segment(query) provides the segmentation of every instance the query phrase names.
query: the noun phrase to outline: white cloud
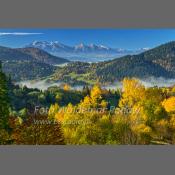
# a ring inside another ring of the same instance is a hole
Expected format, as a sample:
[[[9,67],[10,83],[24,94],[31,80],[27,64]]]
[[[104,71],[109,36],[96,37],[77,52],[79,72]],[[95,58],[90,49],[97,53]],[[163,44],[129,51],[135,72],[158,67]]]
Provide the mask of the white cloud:
[[[33,33],[19,32],[0,32],[0,36],[12,35],[15,36],[20,36],[33,35],[40,35],[44,33]]]

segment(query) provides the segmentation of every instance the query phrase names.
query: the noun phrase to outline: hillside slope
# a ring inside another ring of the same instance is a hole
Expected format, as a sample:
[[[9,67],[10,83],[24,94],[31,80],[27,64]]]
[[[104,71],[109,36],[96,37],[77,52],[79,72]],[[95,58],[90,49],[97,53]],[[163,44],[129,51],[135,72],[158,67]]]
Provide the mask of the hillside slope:
[[[24,48],[14,49],[0,46],[0,61],[35,61],[48,64],[53,64],[51,65],[57,64],[61,64],[69,62],[69,61],[63,58],[57,57],[50,54],[42,50],[35,48]]]
[[[26,80],[30,80],[45,77],[52,75],[57,68],[53,65],[56,65],[61,64],[69,62],[68,60],[54,56],[53,56],[46,52],[36,48],[28,48],[14,49],[0,46],[0,61],[2,62],[2,66],[3,70],[7,75],[11,75],[12,80],[17,81]]]
[[[90,83],[96,82],[107,83],[111,83],[117,80],[121,80],[125,77],[135,77],[143,79],[144,78],[154,77],[175,78],[175,42],[170,42],[165,44],[164,44],[155,48],[140,54],[136,55],[129,55],[119,58],[110,61],[90,64],[85,64],[78,62],[73,63],[69,64],[63,69],[58,70],[54,75],[54,80],[62,80],[66,82],[78,82],[85,83],[92,82]],[[82,69],[84,71],[78,71]]]

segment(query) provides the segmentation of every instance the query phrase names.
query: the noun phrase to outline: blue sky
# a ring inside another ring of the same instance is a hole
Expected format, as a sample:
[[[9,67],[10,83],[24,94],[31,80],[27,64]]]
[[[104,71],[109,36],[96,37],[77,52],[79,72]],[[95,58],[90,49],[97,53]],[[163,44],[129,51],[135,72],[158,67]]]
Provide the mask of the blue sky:
[[[64,44],[70,45],[72,46],[80,43],[89,44],[93,43],[96,44],[100,44],[115,48],[132,49],[144,48],[147,47],[152,48],[163,43],[175,40],[175,29],[0,29],[0,46],[17,47],[22,47],[36,40],[39,41],[58,41]]]

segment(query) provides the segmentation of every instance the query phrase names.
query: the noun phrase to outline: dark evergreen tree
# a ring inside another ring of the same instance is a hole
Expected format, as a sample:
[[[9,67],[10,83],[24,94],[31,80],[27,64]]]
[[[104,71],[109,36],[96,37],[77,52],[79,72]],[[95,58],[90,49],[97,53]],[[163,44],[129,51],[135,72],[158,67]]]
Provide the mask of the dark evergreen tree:
[[[2,67],[0,62],[0,128],[2,129],[6,129],[8,128],[8,124],[9,108],[9,100],[8,93],[7,82],[5,74],[2,71]]]

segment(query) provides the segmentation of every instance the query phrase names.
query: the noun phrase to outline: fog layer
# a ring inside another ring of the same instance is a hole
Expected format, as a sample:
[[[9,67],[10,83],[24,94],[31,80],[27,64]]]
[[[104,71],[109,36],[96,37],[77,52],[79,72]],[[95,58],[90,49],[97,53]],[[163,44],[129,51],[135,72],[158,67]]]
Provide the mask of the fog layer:
[[[175,85],[175,79],[171,79],[159,78],[150,77],[150,78],[140,80],[142,84],[146,87],[152,87],[156,86],[161,87],[170,87]],[[59,86],[63,83],[61,82],[47,82],[47,80],[43,80],[33,81],[27,80],[29,81],[23,81],[15,83],[21,86],[27,86],[29,88],[37,88],[41,90],[45,90],[49,88],[50,87],[55,86]],[[121,88],[123,83],[118,81],[110,85],[104,86],[102,87],[108,89],[112,89]],[[81,89],[84,87],[82,86],[77,86],[79,85],[71,87],[74,89]]]

